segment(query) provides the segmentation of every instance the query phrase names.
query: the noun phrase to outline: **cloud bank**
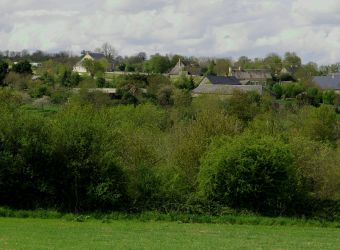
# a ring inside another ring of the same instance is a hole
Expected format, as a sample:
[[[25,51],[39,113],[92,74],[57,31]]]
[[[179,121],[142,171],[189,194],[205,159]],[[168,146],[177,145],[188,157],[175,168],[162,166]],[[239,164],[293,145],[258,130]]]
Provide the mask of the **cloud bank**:
[[[237,57],[243,55],[251,57],[262,57],[271,52],[282,54],[286,51],[295,51],[303,58],[305,62],[314,61],[320,64],[327,63],[334,63],[340,61],[340,0],[284,0],[280,1],[264,0],[240,0],[236,1],[226,0],[142,0],[61,0],[57,1],[43,0],[0,0],[0,50],[19,50],[26,49],[33,50],[40,49],[48,51],[57,51],[64,50],[78,53],[84,49],[93,49],[100,46],[104,42],[109,42],[117,49],[120,54],[126,55],[144,51],[150,54],[157,52],[164,53],[178,53],[186,55],[226,57]]]

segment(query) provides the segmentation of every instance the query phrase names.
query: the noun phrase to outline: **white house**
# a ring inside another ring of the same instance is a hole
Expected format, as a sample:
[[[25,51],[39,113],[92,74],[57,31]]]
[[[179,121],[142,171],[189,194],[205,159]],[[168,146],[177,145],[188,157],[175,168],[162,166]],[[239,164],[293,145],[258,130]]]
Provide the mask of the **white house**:
[[[87,73],[87,71],[85,67],[83,65],[84,60],[88,59],[89,60],[100,60],[106,57],[105,56],[103,53],[100,53],[86,52],[85,56],[77,63],[75,65],[73,68],[73,71],[79,73]],[[113,67],[111,64],[108,70],[109,71],[111,71]]]

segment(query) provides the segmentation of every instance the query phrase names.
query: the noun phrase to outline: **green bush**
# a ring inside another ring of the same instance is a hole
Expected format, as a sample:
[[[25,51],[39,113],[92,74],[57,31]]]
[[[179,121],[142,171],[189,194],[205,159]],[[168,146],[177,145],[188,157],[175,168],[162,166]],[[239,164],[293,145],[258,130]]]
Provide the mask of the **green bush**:
[[[50,96],[51,94],[49,89],[47,85],[40,84],[36,84],[38,85],[33,86],[29,89],[29,93],[32,98],[40,98],[44,96]]]
[[[58,91],[53,91],[51,94],[51,102],[54,104],[63,104],[67,101],[70,96],[71,95],[69,91],[63,90],[56,90]]]
[[[199,174],[199,190],[205,199],[219,202],[237,208],[246,208],[265,213],[271,213],[280,214],[287,211],[297,197],[300,197],[293,155],[286,144],[273,137],[268,136],[260,137],[250,134],[233,138],[227,137],[214,140],[207,153],[203,156]]]

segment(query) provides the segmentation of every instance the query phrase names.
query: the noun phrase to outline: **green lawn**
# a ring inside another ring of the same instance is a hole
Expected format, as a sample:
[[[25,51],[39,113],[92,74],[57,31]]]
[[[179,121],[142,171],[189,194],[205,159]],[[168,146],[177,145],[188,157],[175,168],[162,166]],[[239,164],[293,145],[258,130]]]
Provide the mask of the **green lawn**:
[[[104,223],[98,220],[92,220],[84,222],[76,222],[59,219],[40,219],[0,218],[0,249],[340,249],[340,229],[334,228],[290,226],[232,225],[214,224],[185,224],[173,222],[143,222],[132,220],[111,221],[110,223]]]

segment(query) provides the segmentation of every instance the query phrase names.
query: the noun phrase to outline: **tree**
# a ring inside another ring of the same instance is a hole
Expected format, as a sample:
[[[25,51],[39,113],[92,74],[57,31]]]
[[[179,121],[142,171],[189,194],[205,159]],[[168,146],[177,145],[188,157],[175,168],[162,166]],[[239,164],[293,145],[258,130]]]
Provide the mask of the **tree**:
[[[9,67],[7,63],[1,60],[0,61],[0,86],[3,85],[3,81],[5,78],[8,72],[8,69]]]
[[[107,63],[106,59],[102,59],[98,61],[89,59],[85,59],[83,62],[83,64],[85,68],[90,74],[92,78],[98,73],[104,73],[107,67]]]
[[[215,65],[216,65],[214,61],[215,60],[211,60],[208,65],[208,69],[207,70],[206,75],[216,75],[215,69]]]
[[[248,69],[253,68],[252,62],[249,58],[245,56],[241,56],[241,58],[240,56],[237,62],[235,62],[235,66],[238,67],[240,67],[242,69]]]
[[[150,73],[166,73],[170,68],[170,62],[168,57],[167,56],[163,56],[159,54],[156,54],[152,56],[151,57],[148,61],[145,62],[145,70]]]
[[[195,88],[195,86],[193,78],[192,79],[191,75],[189,79],[186,75],[182,75],[177,79],[175,84],[177,88],[182,89],[186,89],[191,90]]]
[[[287,68],[297,68],[301,67],[302,63],[301,62],[301,58],[297,56],[295,52],[286,52],[284,56],[283,63],[283,65]]]
[[[280,73],[282,69],[282,60],[280,56],[274,53],[272,53],[268,55],[264,60],[265,65],[269,68],[272,76],[277,77]]]
[[[101,48],[101,51],[109,62],[111,62],[116,58],[117,54],[117,53],[113,46],[107,42],[103,44]]]
[[[229,72],[229,68],[231,67],[232,63],[230,59],[217,59],[214,68],[214,72],[218,75],[224,76],[228,74]]]
[[[12,70],[17,73],[22,74],[32,74],[33,72],[32,73],[32,68],[30,62],[26,60],[22,61],[21,61],[16,64],[13,65]]]
[[[68,87],[74,87],[78,85],[80,83],[81,79],[80,75],[77,73],[69,71],[71,70],[66,70],[61,74],[61,78],[60,81],[63,86]]]
[[[313,62],[309,62],[308,64],[302,66],[296,71],[294,75],[295,77],[296,78],[306,82],[306,81],[310,81],[313,77],[318,75],[318,68],[317,64]]]

